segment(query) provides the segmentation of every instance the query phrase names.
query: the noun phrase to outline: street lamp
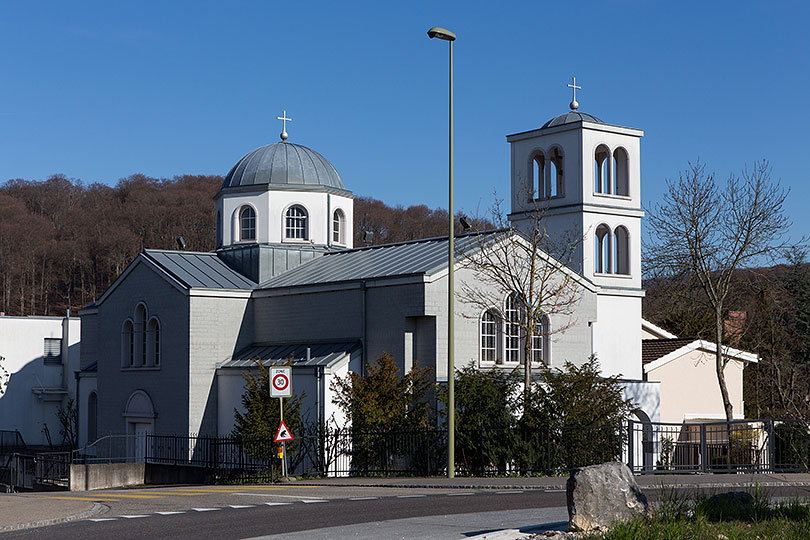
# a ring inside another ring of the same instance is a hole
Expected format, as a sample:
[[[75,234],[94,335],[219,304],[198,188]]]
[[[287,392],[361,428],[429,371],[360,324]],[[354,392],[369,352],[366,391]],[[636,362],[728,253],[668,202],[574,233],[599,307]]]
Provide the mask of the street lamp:
[[[453,195],[453,41],[457,38],[454,33],[446,29],[438,27],[433,27],[427,32],[430,39],[437,38],[449,42],[449,209],[448,272],[448,348],[447,352],[448,360],[447,374],[448,384],[448,464],[447,469],[448,478],[455,477],[454,462],[455,421],[454,384],[454,218]]]

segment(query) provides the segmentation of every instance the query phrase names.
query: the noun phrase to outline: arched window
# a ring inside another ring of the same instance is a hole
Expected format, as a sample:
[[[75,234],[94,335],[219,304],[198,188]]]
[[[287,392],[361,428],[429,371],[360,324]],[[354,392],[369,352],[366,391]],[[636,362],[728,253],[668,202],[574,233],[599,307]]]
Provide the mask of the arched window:
[[[564,194],[563,154],[560,148],[555,147],[551,150],[549,160],[550,164],[549,171],[549,180],[547,184],[550,190],[546,193],[548,198],[559,197],[561,198]]]
[[[618,226],[615,230],[614,234],[615,238],[615,246],[614,255],[615,273],[625,275],[630,275],[629,240],[629,234],[627,229],[623,226]]]
[[[223,232],[221,212],[219,210],[216,212],[215,231],[215,239],[216,247],[221,247],[223,243]]]
[[[161,356],[161,333],[160,324],[157,318],[154,317],[150,319],[148,326],[148,341],[147,339],[148,352],[147,365],[152,366],[160,366]]]
[[[499,363],[500,357],[498,354],[498,329],[500,318],[496,310],[492,309],[485,311],[481,318],[481,362]]]
[[[611,273],[611,256],[612,252],[611,245],[611,239],[612,235],[610,229],[607,225],[602,224],[598,226],[595,232],[595,250],[594,254],[595,260],[595,265],[594,269],[595,273]]]
[[[536,323],[535,330],[532,339],[532,362],[535,364],[544,363],[549,366],[550,362],[549,338],[550,332],[550,322],[548,316],[543,315]]]
[[[333,242],[341,245],[345,244],[345,216],[342,210],[338,209],[333,212],[333,223],[332,228]]]
[[[611,193],[610,156],[610,151],[606,146],[601,145],[596,148],[594,155],[594,189],[595,193],[607,194]]]
[[[521,353],[520,310],[518,299],[515,294],[511,294],[506,298],[504,314],[504,340],[505,344],[504,349],[504,361],[510,363],[517,363],[520,361]]]
[[[134,329],[132,320],[128,319],[123,322],[121,337],[121,367],[130,367],[134,365],[135,352],[134,347],[135,342],[134,335]]]
[[[87,421],[87,443],[93,443],[97,438],[97,413],[98,409],[97,404],[97,396],[96,392],[91,392],[88,398]]]
[[[244,206],[240,211],[239,215],[240,237],[240,241],[250,241],[256,239],[256,214],[254,209],[250,206]]]
[[[546,189],[545,158],[543,152],[538,151],[532,156],[530,167],[532,196],[535,198],[540,199],[546,198],[548,190]]]
[[[308,216],[306,210],[302,207],[298,205],[294,205],[287,210],[285,216],[285,235],[287,239],[307,240],[309,238],[308,231]]]
[[[147,311],[144,304],[138,304],[135,311],[135,323],[134,328],[135,340],[134,363],[130,365],[141,366],[146,365],[148,347],[147,342]]]
[[[615,194],[622,196],[629,196],[629,187],[628,154],[624,148],[618,147],[613,154],[613,166],[614,176]]]

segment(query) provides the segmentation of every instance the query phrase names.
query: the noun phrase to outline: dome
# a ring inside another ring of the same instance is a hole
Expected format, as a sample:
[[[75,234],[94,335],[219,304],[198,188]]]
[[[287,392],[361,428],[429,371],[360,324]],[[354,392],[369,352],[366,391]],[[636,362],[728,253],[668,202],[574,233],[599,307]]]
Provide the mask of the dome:
[[[540,129],[548,128],[581,121],[603,124],[604,122],[597,118],[591,115],[574,111],[569,111],[553,118],[546,122]]]
[[[223,189],[231,187],[246,187],[263,185],[284,186],[288,187],[305,186],[311,187],[320,186],[342,190],[346,189],[337,171],[329,161],[317,152],[304,146],[286,142],[280,142],[260,147],[250,152],[240,159],[227,175],[223,185]]]

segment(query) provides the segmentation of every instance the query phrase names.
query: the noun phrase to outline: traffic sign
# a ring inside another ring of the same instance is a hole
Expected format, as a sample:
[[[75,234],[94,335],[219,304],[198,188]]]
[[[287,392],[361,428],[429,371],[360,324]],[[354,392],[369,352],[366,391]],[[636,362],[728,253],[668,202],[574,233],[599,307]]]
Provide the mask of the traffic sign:
[[[290,431],[287,427],[285,423],[281,420],[278,430],[277,434],[273,442],[285,442],[294,440],[294,438]]]
[[[292,393],[291,376],[291,367],[270,367],[270,387],[271,397],[291,397]]]

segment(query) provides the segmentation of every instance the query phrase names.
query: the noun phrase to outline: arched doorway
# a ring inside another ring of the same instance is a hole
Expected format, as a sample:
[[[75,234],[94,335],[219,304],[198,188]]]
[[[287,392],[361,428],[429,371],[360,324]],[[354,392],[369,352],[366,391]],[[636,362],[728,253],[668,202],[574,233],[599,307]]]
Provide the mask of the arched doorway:
[[[135,390],[128,399],[124,414],[127,436],[127,454],[137,462],[144,462],[149,456],[148,450],[151,436],[153,434],[156,415],[151,399],[144,390]]]

